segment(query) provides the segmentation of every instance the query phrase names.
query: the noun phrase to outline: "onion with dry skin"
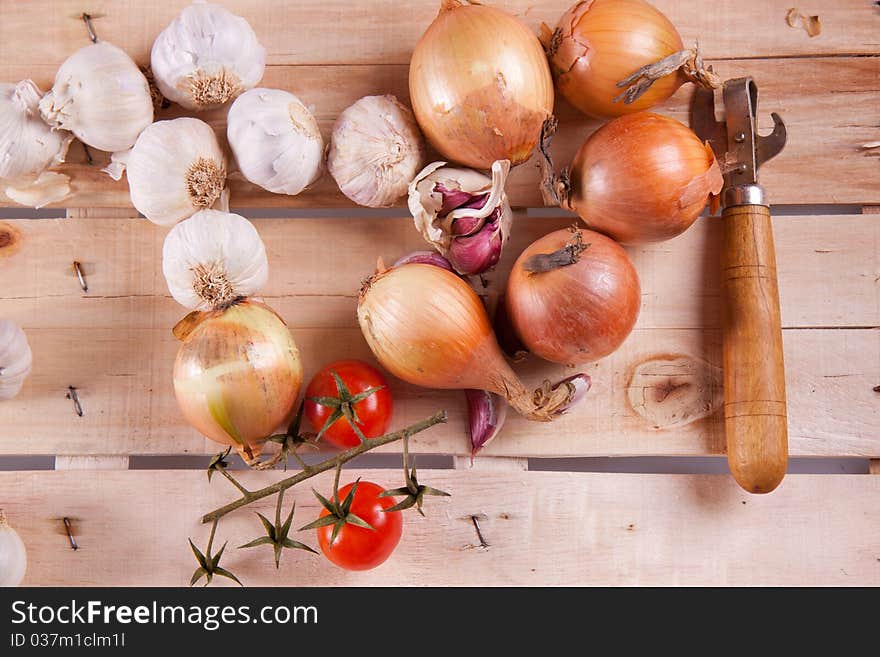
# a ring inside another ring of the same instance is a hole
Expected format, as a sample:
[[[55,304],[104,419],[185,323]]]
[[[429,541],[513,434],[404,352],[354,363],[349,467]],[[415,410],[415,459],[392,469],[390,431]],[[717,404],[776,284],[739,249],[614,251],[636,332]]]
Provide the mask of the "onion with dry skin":
[[[501,395],[517,411],[532,420],[547,421],[567,409],[583,390],[589,378],[579,374],[552,387],[548,382],[535,392],[528,391],[509,366],[499,347],[483,304],[471,287],[457,275],[439,266],[410,262],[378,273],[365,283],[359,298],[358,319],[366,341],[381,364],[394,375],[412,384],[434,389],[468,389],[483,390]]]
[[[589,230],[573,229],[555,231],[533,242],[518,258],[509,277],[505,298],[507,314],[517,335],[529,351],[549,361],[564,364],[579,364],[595,361],[615,351],[632,331],[638,317],[641,303],[640,285],[637,273],[625,250],[610,238]]]
[[[672,96],[682,84],[690,80],[709,87],[719,86],[720,80],[703,62],[697,49],[684,49],[681,37],[675,27],[662,12],[643,0],[582,0],[577,2],[563,15],[554,31],[542,25],[542,37],[559,91],[573,105],[586,114],[597,117],[614,117],[650,108]]]
[[[267,305],[251,300],[241,300],[223,309],[191,313],[174,328],[175,336],[182,340],[174,367],[174,388],[179,407],[190,424],[211,440],[235,447],[246,461],[253,462],[259,454],[263,443],[274,431],[288,422],[294,414],[303,376],[302,365],[297,347],[284,321]]]
[[[432,145],[447,159],[473,168],[487,170],[496,160],[509,160],[513,166],[527,161],[539,141],[542,123],[552,115],[554,100],[553,82],[544,52],[536,36],[515,17],[497,8],[465,4],[458,0],[442,0],[439,14],[415,47],[410,66],[409,85],[414,113],[423,132]]]
[[[711,198],[723,188],[723,176],[710,145],[703,143],[687,126],[665,116],[643,112],[614,119],[594,133],[583,145],[574,158],[568,180],[558,180],[554,190],[560,205],[577,213],[589,227],[624,243],[656,242],[672,238],[690,227]]]

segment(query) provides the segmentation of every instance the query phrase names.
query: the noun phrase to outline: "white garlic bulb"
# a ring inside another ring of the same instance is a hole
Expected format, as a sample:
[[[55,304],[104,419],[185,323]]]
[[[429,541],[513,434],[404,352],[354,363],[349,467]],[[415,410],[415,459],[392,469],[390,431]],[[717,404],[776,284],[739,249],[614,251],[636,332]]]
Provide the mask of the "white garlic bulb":
[[[328,158],[328,169],[344,195],[360,205],[370,207],[386,207],[392,205],[407,193],[407,187],[421,166],[424,159],[424,143],[413,113],[393,95],[363,97],[345,110],[335,121]]]
[[[300,100],[289,92],[275,89],[257,88],[244,93],[236,99],[229,111],[227,119],[227,137],[240,171],[247,180],[271,192],[292,195],[300,193],[319,178],[323,169],[324,144],[316,119]]]
[[[11,181],[22,179],[35,179],[46,169],[63,162],[73,135],[63,130],[53,130],[40,118],[39,103],[43,94],[33,81],[25,80],[16,84],[0,83],[0,179]]]
[[[0,320],[0,401],[11,399],[19,393],[32,367],[32,354],[24,331],[16,324],[10,320]]]
[[[240,93],[257,85],[264,74],[266,53],[248,22],[216,4],[195,2],[183,10],[159,35],[153,45],[151,53],[151,68],[157,88],[166,98],[190,110],[203,110],[218,107],[237,97]]]
[[[43,118],[50,126],[69,130],[86,145],[105,151],[121,151],[132,147],[138,136],[153,120],[153,105],[147,81],[140,69],[123,50],[106,42],[100,41],[82,48],[68,58],[58,70],[52,90],[44,96],[39,105]]]
[[[213,129],[206,123],[195,118],[183,117],[175,119],[155,122],[142,132],[130,153],[124,158],[132,203],[148,220],[160,225],[171,225],[203,209],[212,207],[221,196],[226,184],[226,161]]]
[[[209,310],[222,307],[239,298],[254,295],[264,286],[268,278],[268,262],[263,242],[252,223],[240,215],[213,210],[202,210],[173,227],[165,239],[163,250],[163,270],[170,293],[179,303],[191,310]]]
[[[4,511],[0,508],[0,587],[14,587],[19,585],[24,578],[27,568],[27,553],[23,542],[17,532],[9,525]]]

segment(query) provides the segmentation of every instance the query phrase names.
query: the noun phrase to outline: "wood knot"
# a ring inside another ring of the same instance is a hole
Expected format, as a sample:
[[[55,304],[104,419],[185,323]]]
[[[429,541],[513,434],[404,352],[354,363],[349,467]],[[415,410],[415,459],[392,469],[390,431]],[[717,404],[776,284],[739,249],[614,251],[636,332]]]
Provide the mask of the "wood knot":
[[[721,369],[701,359],[679,354],[663,354],[651,357],[638,363],[634,368],[627,387],[627,397],[630,405],[635,412],[649,422],[653,429],[665,429],[683,426],[712,415],[723,403],[723,387]]]
[[[10,256],[17,251],[20,240],[20,232],[10,224],[4,222],[0,222],[0,257],[6,257]]]

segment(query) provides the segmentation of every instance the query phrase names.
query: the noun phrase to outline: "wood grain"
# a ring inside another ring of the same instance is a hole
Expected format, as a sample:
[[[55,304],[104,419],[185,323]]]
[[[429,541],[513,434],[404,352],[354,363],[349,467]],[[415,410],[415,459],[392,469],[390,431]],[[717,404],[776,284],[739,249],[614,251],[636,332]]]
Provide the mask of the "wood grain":
[[[734,477],[746,491],[767,494],[778,486],[786,472],[788,456],[787,418],[782,338],[776,260],[770,209],[759,204],[724,208],[722,222],[724,231],[722,265],[723,293],[723,354],[725,431],[729,466]]]
[[[746,59],[713,61],[716,71],[725,78],[752,75],[760,88],[759,127],[764,133],[772,129],[771,110],[783,115],[789,135],[786,149],[760,172],[771,204],[880,203],[880,178],[875,157],[861,148],[862,144],[880,140],[880,131],[876,119],[876,99],[880,86],[880,57],[838,57],[774,60]],[[393,93],[408,101],[407,65],[282,66],[268,68],[262,85],[294,91],[314,112],[327,140],[337,115],[358,98],[368,94]],[[87,165],[81,145],[74,145],[62,170],[73,177],[74,196],[56,205],[63,207],[131,207],[126,179],[115,182],[100,171],[110,156],[93,150],[94,165]],[[352,207],[352,203],[343,197],[327,174],[313,189],[294,197],[271,194],[251,184],[236,174],[230,178],[231,200],[234,207]],[[568,165],[584,140],[601,124],[585,118],[563,101],[559,101],[556,109],[561,126],[552,151],[559,167]],[[515,168],[507,185],[512,204],[521,207],[541,207],[537,168],[534,160]],[[685,85],[673,98],[654,109],[687,123],[691,89]],[[225,141],[225,109],[199,115],[217,129],[221,141]],[[163,119],[183,114],[179,107],[164,111]],[[1,194],[0,205],[15,205]]]
[[[28,328],[117,329],[170,328],[180,319],[184,310],[169,297],[161,269],[162,244],[167,231],[144,220],[96,217],[90,220],[13,220],[0,223],[0,231],[16,236],[0,249],[0,314]],[[302,327],[355,327],[354,296],[363,278],[373,271],[377,256],[389,261],[426,246],[408,218],[324,218],[264,219],[255,221],[268,250],[271,277],[263,295],[292,325]],[[826,216],[781,216],[774,219],[783,327],[880,327],[880,222],[868,215],[830,215]],[[688,232],[668,242],[628,248],[640,275],[643,298],[639,326],[645,328],[720,328],[720,277],[721,221],[701,218]],[[494,280],[503,282],[517,255],[536,238],[570,224],[571,218],[518,217]],[[72,268],[72,261],[80,261],[90,290],[84,295]]]
[[[323,557],[287,550],[276,572],[269,549],[235,550],[263,530],[249,509],[222,520],[216,538],[230,542],[223,563],[249,586],[406,585],[845,585],[872,586],[880,585],[880,476],[791,475],[773,495],[749,497],[727,476],[595,474],[580,473],[423,471],[424,481],[452,493],[452,498],[430,498],[425,520],[413,512],[406,516],[403,541],[387,563],[372,571],[354,574],[334,568]],[[76,472],[0,473],[0,501],[30,552],[25,585],[186,586],[196,566],[186,541],[188,536],[204,548],[209,527],[197,524],[201,513],[234,498],[233,488],[217,477],[210,486],[201,472],[161,471],[96,472],[87,478]],[[306,524],[318,511],[317,503],[306,485],[286,497],[297,502],[295,525]],[[398,470],[345,471],[344,480],[360,475],[386,486],[399,485]],[[59,524],[62,517],[73,517],[79,550],[71,550]],[[257,486],[275,479],[271,474],[243,473],[244,485]],[[488,548],[480,548],[470,516],[477,515]],[[331,486],[330,473],[311,481],[321,491]],[[271,516],[272,499],[253,508]],[[314,534],[306,531],[295,538],[314,545]]]
[[[33,329],[27,332],[35,356],[34,369],[21,394],[1,407],[0,454],[111,455],[217,453],[219,446],[199,436],[180,416],[171,387],[171,372],[177,344],[166,329],[93,329],[89,330]],[[639,329],[614,355],[586,368],[594,383],[590,393],[576,409],[551,424],[537,424],[511,416],[500,436],[485,450],[485,455],[534,456],[712,455],[724,453],[724,433],[717,415],[664,428],[634,409],[630,400],[640,395],[673,405],[684,383],[675,373],[635,392],[629,389],[632,372],[641,363],[668,354],[704,360],[718,367],[721,361],[720,330]],[[880,353],[878,330],[784,330],[792,455],[880,457],[875,391]],[[445,408],[450,414],[450,423],[413,438],[415,452],[469,455],[464,413],[464,397],[458,393],[431,391],[391,381],[396,403],[394,426],[403,426]],[[373,360],[357,329],[292,329],[303,356],[306,379],[329,360],[352,357]],[[557,380],[571,373],[568,369],[531,360],[516,367],[527,384],[534,387],[545,379]],[[77,417],[66,395],[68,385],[76,385],[85,416]],[[708,385],[703,379],[685,380],[688,386]],[[701,409],[691,411],[699,418]]]
[[[249,0],[226,0],[224,6],[248,20],[267,50],[267,63],[323,65],[359,63],[406,64],[417,40],[437,14],[439,0],[352,3],[341,0],[305,0],[292,4],[277,0],[256,3]],[[718,0],[710,8],[698,0],[656,0],[652,3],[668,15],[688,45],[698,38],[707,57],[718,58],[815,55],[868,54],[880,51],[876,30],[878,17],[870,2],[848,0],[821,4],[822,36],[811,40],[802,30],[788,27],[784,18],[791,5],[789,0]],[[0,3],[0,43],[5,44],[0,57],[0,79],[21,79],[8,74],[22,67],[56,68],[70,52],[87,44],[87,35],[79,17],[85,9],[94,17],[93,23],[99,37],[123,48],[141,63],[147,63],[153,40],[189,0],[90,0],[85,5],[77,0],[27,0],[28,12],[22,11],[23,1]],[[518,16],[535,31],[542,21],[553,26],[572,2],[565,0],[538,2],[531,0],[507,0],[495,4]],[[40,17],[38,39],[32,18]]]

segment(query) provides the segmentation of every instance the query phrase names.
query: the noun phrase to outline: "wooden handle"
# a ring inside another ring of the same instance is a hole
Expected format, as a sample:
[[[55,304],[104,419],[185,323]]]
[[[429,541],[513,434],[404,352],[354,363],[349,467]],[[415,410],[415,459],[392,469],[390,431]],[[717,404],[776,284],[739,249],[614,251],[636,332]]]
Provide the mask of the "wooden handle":
[[[776,488],[785,475],[788,456],[787,420],[783,354],[775,253],[769,207],[756,205],[726,207],[723,212],[724,236],[722,281],[724,291],[723,352],[726,440],[730,470],[738,483],[750,493],[767,493]]]

